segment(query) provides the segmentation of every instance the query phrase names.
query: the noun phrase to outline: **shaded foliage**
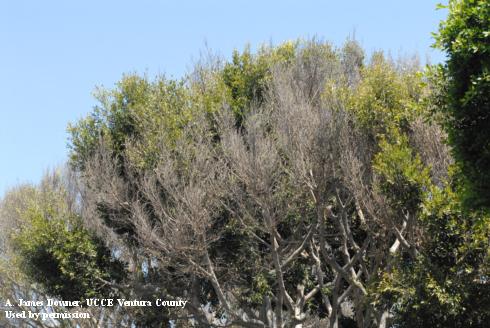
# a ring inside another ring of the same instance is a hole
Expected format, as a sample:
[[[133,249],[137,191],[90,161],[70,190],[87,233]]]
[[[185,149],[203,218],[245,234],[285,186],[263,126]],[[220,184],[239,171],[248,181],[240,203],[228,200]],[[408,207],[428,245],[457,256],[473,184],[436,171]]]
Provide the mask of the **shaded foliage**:
[[[438,67],[436,71],[441,81],[444,92],[440,94],[442,98],[439,109],[446,117],[445,127],[449,134],[449,141],[453,149],[453,154],[460,168],[462,186],[465,191],[465,200],[471,208],[490,208],[490,139],[490,71],[490,5],[488,1],[480,0],[451,0],[448,5],[449,11],[448,18],[440,24],[439,32],[436,34],[437,46],[447,53],[448,58],[445,64]]]

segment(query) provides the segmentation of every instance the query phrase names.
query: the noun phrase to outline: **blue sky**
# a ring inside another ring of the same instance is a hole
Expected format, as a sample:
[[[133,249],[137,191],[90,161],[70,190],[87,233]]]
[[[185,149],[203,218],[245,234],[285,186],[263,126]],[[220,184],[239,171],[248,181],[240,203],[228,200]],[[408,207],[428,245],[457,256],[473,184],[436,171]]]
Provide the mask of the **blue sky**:
[[[305,0],[260,1],[250,0],[196,0],[192,1],[178,0],[97,0],[44,0],[0,0],[0,198],[8,187],[25,182],[37,182],[45,170],[63,163],[67,156],[67,139],[66,126],[87,114],[96,103],[91,94],[95,86],[112,87],[121,77],[123,73],[136,72],[152,75],[164,73],[168,76],[179,77],[187,72],[206,45],[214,51],[228,58],[234,48],[241,49],[249,42],[253,48],[258,45],[271,42],[275,44],[288,40],[315,36],[338,45],[354,33],[356,38],[367,51],[382,50],[398,55],[418,54],[423,61],[428,55],[433,63],[444,59],[442,54],[430,48],[433,41],[430,33],[436,31],[439,21],[445,17],[446,11],[435,11],[436,3],[441,1],[419,0],[404,1],[398,0],[325,0],[321,1]]]

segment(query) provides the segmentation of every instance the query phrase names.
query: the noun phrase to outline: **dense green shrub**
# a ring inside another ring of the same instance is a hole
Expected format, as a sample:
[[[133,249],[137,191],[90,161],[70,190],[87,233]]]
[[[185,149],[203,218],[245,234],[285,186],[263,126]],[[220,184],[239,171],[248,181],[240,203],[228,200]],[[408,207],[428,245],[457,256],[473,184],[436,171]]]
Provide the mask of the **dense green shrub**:
[[[455,159],[460,167],[461,178],[465,192],[465,199],[469,206],[489,208],[490,204],[490,2],[483,0],[450,0],[449,5],[449,17],[441,23],[439,32],[436,36],[438,47],[447,53],[448,58],[445,64],[438,68],[440,77],[445,83],[445,92],[441,94],[443,106],[439,108],[446,116],[445,126],[449,134],[449,141],[452,147]]]

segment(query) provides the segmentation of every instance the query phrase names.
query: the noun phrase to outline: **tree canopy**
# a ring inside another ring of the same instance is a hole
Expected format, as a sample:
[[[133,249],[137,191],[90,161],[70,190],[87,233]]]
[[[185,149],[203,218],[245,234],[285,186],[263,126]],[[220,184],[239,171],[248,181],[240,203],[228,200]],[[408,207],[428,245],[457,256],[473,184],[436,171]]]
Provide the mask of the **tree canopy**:
[[[152,301],[157,298],[189,300],[183,309],[148,307],[95,309],[93,326],[150,327],[332,327],[486,327],[490,321],[490,274],[488,166],[488,40],[489,6],[482,0],[449,1],[450,17],[441,25],[437,43],[448,52],[448,63],[423,71],[415,57],[395,60],[378,51],[367,56],[355,40],[347,40],[341,48],[316,39],[260,47],[255,54],[248,48],[234,52],[229,62],[212,55],[199,61],[191,73],[179,80],[126,74],[113,89],[97,89],[98,104],[88,116],[69,126],[70,152],[68,175],[48,174],[39,185],[22,186],[9,192],[0,204],[2,260],[15,265],[1,271],[2,296],[8,298],[20,293],[71,300],[113,296]]]
[[[453,148],[453,154],[460,168],[463,188],[465,189],[465,199],[471,207],[488,209],[490,205],[490,132],[490,127],[490,5],[488,1],[481,0],[477,1],[471,0],[456,1],[452,0],[448,4],[449,16],[445,21],[441,22],[439,32],[436,36],[436,45],[447,53],[448,59],[445,64],[437,68],[445,92],[440,93],[442,99],[438,108],[446,117],[445,126],[449,136],[449,141]]]

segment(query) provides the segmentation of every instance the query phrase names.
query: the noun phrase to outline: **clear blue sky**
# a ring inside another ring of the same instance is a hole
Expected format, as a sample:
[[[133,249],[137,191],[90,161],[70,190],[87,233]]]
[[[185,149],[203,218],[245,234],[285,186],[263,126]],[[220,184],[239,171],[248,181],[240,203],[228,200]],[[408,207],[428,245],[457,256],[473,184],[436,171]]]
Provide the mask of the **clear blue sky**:
[[[150,76],[161,73],[178,78],[187,72],[205,45],[227,58],[234,48],[242,49],[247,42],[254,47],[265,42],[279,43],[286,40],[316,36],[339,45],[355,31],[356,38],[368,52],[381,49],[394,54],[419,54],[423,61],[428,55],[434,63],[443,60],[442,54],[431,49],[431,32],[436,31],[439,21],[445,17],[446,11],[435,11],[437,1],[427,0],[342,0],[285,0],[279,1],[233,0],[193,0],[132,0],[44,0],[0,0],[0,197],[8,187],[24,182],[37,182],[45,169],[64,163],[67,155],[67,124],[87,114],[95,104],[91,94],[96,85],[111,87],[126,72],[148,72]]]

